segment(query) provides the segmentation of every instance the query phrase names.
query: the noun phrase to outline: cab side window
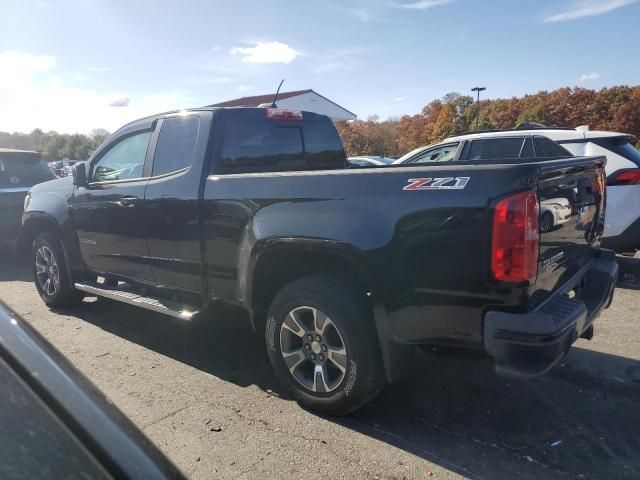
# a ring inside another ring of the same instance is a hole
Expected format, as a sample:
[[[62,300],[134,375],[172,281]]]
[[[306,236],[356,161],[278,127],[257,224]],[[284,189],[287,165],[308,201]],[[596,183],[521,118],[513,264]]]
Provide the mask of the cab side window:
[[[180,170],[190,166],[193,162],[195,154],[199,131],[200,121],[198,116],[193,115],[185,117],[175,117],[164,119],[161,128],[155,150],[153,166],[152,172],[152,176],[162,175],[168,173]]]
[[[459,143],[451,144],[438,147],[422,152],[407,162],[410,164],[416,164],[438,162],[447,162],[452,161],[455,156]]]
[[[134,179],[143,177],[143,169],[149,142],[152,132],[147,131],[139,133],[136,133],[121,140],[112,147],[94,164],[92,181],[97,182],[112,181]]]

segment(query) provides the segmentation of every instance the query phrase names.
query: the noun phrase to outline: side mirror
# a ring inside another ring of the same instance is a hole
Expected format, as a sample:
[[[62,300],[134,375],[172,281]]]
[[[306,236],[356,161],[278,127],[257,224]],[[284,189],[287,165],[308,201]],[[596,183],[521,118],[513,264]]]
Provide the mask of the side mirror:
[[[78,187],[87,187],[88,185],[86,162],[78,162],[72,166],[73,184]]]

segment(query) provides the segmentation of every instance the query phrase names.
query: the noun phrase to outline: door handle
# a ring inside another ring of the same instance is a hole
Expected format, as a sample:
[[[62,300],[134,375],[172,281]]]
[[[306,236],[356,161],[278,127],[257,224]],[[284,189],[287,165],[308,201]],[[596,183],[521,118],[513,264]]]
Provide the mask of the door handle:
[[[139,199],[138,197],[134,196],[124,196],[119,198],[118,204],[121,206],[127,207],[131,207],[135,205],[135,204]]]

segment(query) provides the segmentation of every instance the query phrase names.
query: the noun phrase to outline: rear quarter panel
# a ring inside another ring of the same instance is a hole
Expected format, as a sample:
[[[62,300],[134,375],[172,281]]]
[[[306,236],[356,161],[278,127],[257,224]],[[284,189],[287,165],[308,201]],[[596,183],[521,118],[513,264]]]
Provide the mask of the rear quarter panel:
[[[249,280],[252,261],[270,242],[282,239],[324,242],[328,246],[342,245],[368,269],[371,290],[375,301],[384,304],[388,312],[393,335],[399,341],[418,342],[427,339],[455,339],[469,343],[481,343],[482,309],[491,304],[517,304],[524,291],[516,288],[502,289],[487,283],[487,208],[495,198],[513,191],[533,188],[537,169],[533,166],[513,165],[451,165],[434,167],[393,167],[382,169],[208,176],[204,193],[204,214],[206,253],[209,266],[209,287],[214,295],[242,300],[243,283]],[[406,190],[417,178],[470,177],[464,189]]]

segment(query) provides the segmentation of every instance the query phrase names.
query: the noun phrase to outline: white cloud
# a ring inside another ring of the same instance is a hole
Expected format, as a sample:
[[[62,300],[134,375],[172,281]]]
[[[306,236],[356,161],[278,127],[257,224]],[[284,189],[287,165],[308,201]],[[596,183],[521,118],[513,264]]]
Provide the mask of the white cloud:
[[[396,3],[393,5],[399,8],[410,9],[424,10],[443,5],[447,4],[452,2],[454,0],[420,0],[409,3]]]
[[[393,102],[400,103],[398,102],[402,102],[406,100],[406,97],[400,96],[393,98]]]
[[[596,80],[601,77],[598,73],[594,72],[590,73],[588,73],[582,74],[579,78],[579,82],[582,82],[580,83]]]
[[[239,85],[235,88],[239,91],[249,91],[254,89],[254,87],[245,85]]]
[[[281,63],[288,64],[301,54],[284,43],[276,42],[260,42],[256,43],[251,47],[235,47],[230,50],[230,54],[242,56],[242,62],[267,64],[270,63]]]
[[[127,107],[129,106],[131,102],[129,97],[127,96],[115,96],[106,104],[110,107]]]
[[[56,60],[53,56],[11,51],[0,52],[0,103],[2,110],[0,117],[0,131],[11,131],[27,132],[37,128],[62,132],[88,132],[94,128],[100,127],[113,131],[131,120],[162,111],[187,107],[192,100],[184,91],[161,92],[135,98],[123,93],[108,91],[101,92],[85,87],[86,83],[79,87],[73,73],[59,72],[56,68]],[[108,104],[117,104],[123,107],[128,103],[127,108],[113,108]]]
[[[574,0],[571,4],[569,8],[554,14],[548,16],[544,18],[544,22],[549,22],[553,23],[558,22],[574,20],[579,18],[604,14],[616,9],[623,7],[636,2],[638,0]]]
[[[4,77],[17,77],[34,74],[40,72],[45,72],[54,68],[56,64],[55,57],[48,55],[33,55],[15,51],[5,51],[0,54],[0,70],[2,73],[0,80]]]

